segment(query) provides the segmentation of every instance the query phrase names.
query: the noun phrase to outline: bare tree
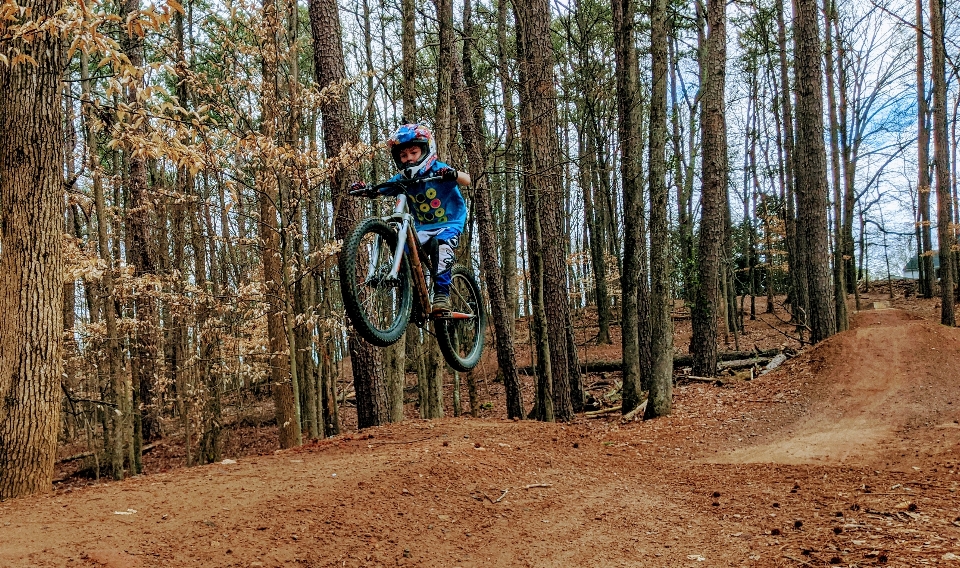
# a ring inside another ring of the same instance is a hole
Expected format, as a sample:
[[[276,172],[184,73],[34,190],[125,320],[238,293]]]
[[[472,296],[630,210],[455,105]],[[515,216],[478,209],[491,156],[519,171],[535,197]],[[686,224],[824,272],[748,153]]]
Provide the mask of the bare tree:
[[[474,182],[473,195],[480,242],[481,262],[490,302],[498,365],[504,382],[508,418],[523,419],[523,403],[515,357],[513,309],[507,304],[499,258],[496,236],[493,229],[493,218],[488,175],[485,170],[483,135],[474,117],[478,109],[475,101],[471,101],[471,94],[478,93],[479,86],[472,72],[465,73],[466,68],[457,68],[454,73],[453,87],[462,137],[464,141],[470,166],[470,175]],[[464,48],[464,60],[472,56],[472,43],[467,39]],[[476,413],[475,401],[471,400],[471,412]],[[468,12],[469,0],[465,0],[465,12]]]
[[[834,52],[831,26],[836,8],[834,0],[825,0],[823,12],[826,32],[824,52],[828,111],[830,124],[831,166],[833,187],[834,235],[834,258],[833,275],[835,308],[837,320],[837,331],[846,331],[849,327],[846,303],[846,279],[844,275],[845,262],[843,257],[844,253],[843,226],[841,190],[841,178],[838,121],[837,115],[836,92],[834,84]]]
[[[932,234],[930,219],[930,196],[931,190],[929,160],[929,137],[927,96],[925,84],[926,68],[925,61],[923,11],[923,0],[916,0],[916,79],[917,83],[918,147],[918,246],[921,295],[931,299],[935,293],[936,276],[933,261]]]

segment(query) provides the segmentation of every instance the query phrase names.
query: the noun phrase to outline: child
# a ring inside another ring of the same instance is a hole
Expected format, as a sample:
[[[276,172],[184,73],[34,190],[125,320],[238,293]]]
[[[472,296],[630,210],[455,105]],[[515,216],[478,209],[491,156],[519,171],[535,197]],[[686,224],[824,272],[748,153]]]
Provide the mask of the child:
[[[387,141],[387,146],[400,173],[387,180],[393,182],[440,176],[440,181],[421,182],[407,185],[406,189],[420,244],[429,250],[435,241],[439,252],[434,256],[434,291],[433,306],[435,311],[450,310],[449,292],[454,254],[465,226],[467,211],[459,186],[467,186],[472,182],[468,173],[460,172],[437,160],[436,145],[432,132],[421,124],[406,124],[399,127]],[[358,192],[366,188],[366,184],[360,180],[351,187],[352,192]]]

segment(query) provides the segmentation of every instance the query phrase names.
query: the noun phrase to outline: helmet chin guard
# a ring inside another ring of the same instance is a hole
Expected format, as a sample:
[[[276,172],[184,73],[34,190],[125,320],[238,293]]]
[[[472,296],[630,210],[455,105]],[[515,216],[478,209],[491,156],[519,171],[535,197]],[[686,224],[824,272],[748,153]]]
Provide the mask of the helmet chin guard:
[[[432,133],[424,124],[406,124],[399,127],[390,137],[387,141],[387,146],[390,151],[397,169],[404,178],[411,179],[424,174],[430,169],[437,160],[436,143]],[[400,159],[400,151],[415,145],[421,149],[421,157],[415,164],[403,164]]]

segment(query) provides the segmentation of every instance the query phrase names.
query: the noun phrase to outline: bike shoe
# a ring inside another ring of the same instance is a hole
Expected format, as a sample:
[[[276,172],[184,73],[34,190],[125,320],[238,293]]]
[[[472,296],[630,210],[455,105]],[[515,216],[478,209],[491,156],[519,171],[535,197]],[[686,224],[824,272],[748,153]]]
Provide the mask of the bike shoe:
[[[445,293],[441,292],[436,292],[434,296],[433,305],[433,311],[449,311],[451,308],[449,295]]]

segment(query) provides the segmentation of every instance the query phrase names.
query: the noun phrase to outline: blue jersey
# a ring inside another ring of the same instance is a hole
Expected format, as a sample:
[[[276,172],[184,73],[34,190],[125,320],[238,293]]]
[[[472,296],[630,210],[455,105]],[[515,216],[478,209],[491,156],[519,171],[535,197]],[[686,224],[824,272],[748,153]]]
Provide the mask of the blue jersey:
[[[407,188],[410,210],[414,216],[417,229],[426,228],[450,228],[462,233],[465,226],[467,211],[464,199],[456,181],[433,181],[411,184]],[[450,167],[437,160],[423,176],[435,176],[440,169]],[[390,182],[403,181],[402,175],[398,174],[387,180]],[[399,190],[392,192],[383,192],[389,195],[397,195]]]

